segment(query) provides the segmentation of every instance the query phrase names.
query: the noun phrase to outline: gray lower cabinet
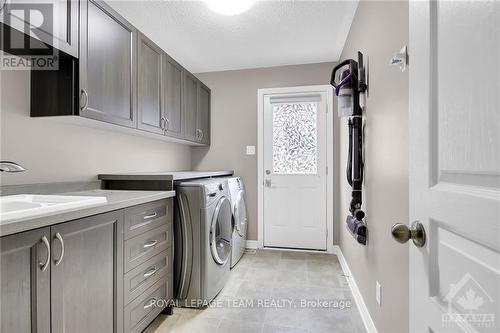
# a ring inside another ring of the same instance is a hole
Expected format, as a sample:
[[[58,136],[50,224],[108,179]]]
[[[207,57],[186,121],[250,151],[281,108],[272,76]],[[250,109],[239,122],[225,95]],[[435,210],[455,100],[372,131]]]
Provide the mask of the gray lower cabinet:
[[[198,84],[198,105],[197,126],[199,135],[198,139],[202,144],[206,145],[210,145],[210,125],[211,93],[210,89],[205,85],[199,81]]]
[[[141,333],[154,319],[163,309],[154,305],[159,301],[164,300],[170,297],[168,286],[168,281],[167,277],[163,277],[148,289],[141,295],[128,304],[126,306],[124,310],[124,319],[125,331],[129,333]]]
[[[167,306],[167,302],[173,297],[173,258],[172,254],[173,232],[173,199],[167,199],[125,209],[124,275],[124,326],[125,332],[140,332]]]
[[[15,29],[43,42],[76,58],[79,56],[78,51],[79,14],[78,1],[70,0],[57,0],[35,1],[28,1],[12,0],[10,1],[0,1],[6,6],[0,12],[0,21],[10,26]],[[44,20],[39,27],[39,20],[35,23],[29,20],[37,16],[28,14],[39,12]],[[31,48],[46,48],[41,42],[40,45],[30,45]]]
[[[121,210],[8,236],[1,238],[1,332],[49,332],[53,333],[66,332],[123,332],[123,253],[123,210]]]
[[[182,86],[183,78],[183,68],[174,60],[165,53],[164,54],[164,69],[165,79],[164,92],[165,100],[164,104],[166,121],[166,135],[177,138],[183,138],[183,127],[184,117],[182,105],[183,84]]]
[[[121,277],[123,269],[123,257],[121,251],[123,244],[123,211],[115,211],[51,227],[52,250],[51,275],[51,311],[52,333],[73,332],[123,332],[123,319],[121,311],[116,310],[123,307],[123,286]]]
[[[0,307],[0,332],[72,333],[77,332],[140,332],[165,308],[172,297],[173,282],[172,241],[173,199],[165,199],[128,208],[3,237],[0,240],[0,284],[1,288]]]
[[[184,138],[190,141],[197,142],[200,136],[198,126],[198,118],[197,120],[198,112],[198,82],[196,78],[191,74],[185,71],[184,70],[183,83],[183,103],[184,125]]]
[[[80,57],[79,61],[80,87],[80,115],[86,117],[128,127],[137,127],[135,100],[136,96],[136,29],[129,23],[102,1],[94,0],[81,0],[80,5]]]
[[[145,36],[139,32],[138,37],[138,126],[140,129],[155,133],[163,134],[165,126],[165,119],[162,108],[163,84],[162,65],[163,51]]]
[[[49,251],[50,229],[48,227],[0,238],[0,275],[1,290],[0,305],[0,332],[30,332],[47,333],[51,331],[50,322],[50,264],[51,260]]]

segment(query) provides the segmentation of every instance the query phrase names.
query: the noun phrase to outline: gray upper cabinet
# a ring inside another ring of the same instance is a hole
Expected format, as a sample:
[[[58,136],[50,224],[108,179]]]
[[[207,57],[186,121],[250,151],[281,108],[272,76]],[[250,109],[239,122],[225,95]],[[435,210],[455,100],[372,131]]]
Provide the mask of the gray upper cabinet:
[[[184,138],[190,141],[197,142],[199,139],[198,118],[197,120],[198,112],[198,104],[197,100],[198,94],[198,82],[196,78],[191,74],[185,71],[184,70],[183,83],[184,87],[183,92],[183,103],[184,125]]]
[[[155,133],[159,133],[163,134],[165,126],[165,120],[162,109],[163,84],[162,65],[163,51],[145,36],[139,32],[138,37],[138,128]]]
[[[16,0],[10,0],[5,4],[5,8],[0,14],[0,21],[1,21],[17,30],[29,35],[62,51],[74,57],[78,58],[79,7],[77,1],[71,0],[52,0],[36,3],[36,1]],[[43,16],[43,23],[39,26],[28,20],[32,17],[26,13],[37,12]]]
[[[48,227],[1,238],[0,265],[1,282],[0,313],[0,332],[31,332],[46,333],[50,332],[50,255],[49,250],[50,230]]]
[[[134,133],[141,133],[146,135],[178,142],[197,145],[210,145],[210,108],[211,90],[184,68],[121,16],[102,0],[48,0],[53,4],[57,14],[55,29],[51,35],[52,44],[57,43],[60,49],[78,58],[65,57],[59,63],[60,70],[32,73],[31,88],[31,117],[74,115],[131,128]],[[17,17],[0,13],[0,19],[17,21],[21,30],[26,23]],[[6,8],[13,8],[25,0],[11,0]],[[64,94],[53,94],[53,90],[61,92],[60,87],[65,87]],[[36,3],[28,6],[45,6]]]
[[[165,124],[166,135],[178,138],[183,138],[183,119],[184,121],[182,104],[183,84],[182,86],[183,78],[183,70],[181,66],[170,57],[164,53],[164,68],[165,86],[164,91],[165,101],[164,105],[165,109],[166,126]]]
[[[51,320],[53,333],[72,332],[123,332],[123,313],[117,309],[123,309],[123,252],[123,211],[116,211],[56,225],[51,227],[52,245],[51,280]]]
[[[211,98],[211,92],[209,88],[199,81],[198,84],[198,114],[197,118],[198,122],[198,130],[199,140],[202,144],[206,145],[210,145],[210,120]]]
[[[136,68],[136,29],[129,23],[102,1],[90,0],[81,0],[80,5],[80,90],[80,115],[114,124],[130,127],[137,127],[135,102]]]

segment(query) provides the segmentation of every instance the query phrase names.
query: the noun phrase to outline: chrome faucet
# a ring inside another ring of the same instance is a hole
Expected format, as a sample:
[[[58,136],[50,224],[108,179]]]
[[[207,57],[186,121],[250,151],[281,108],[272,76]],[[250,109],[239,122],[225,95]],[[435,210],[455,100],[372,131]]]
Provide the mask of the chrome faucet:
[[[0,161],[0,172],[21,172],[26,171],[26,169],[20,165],[14,162],[6,161]]]

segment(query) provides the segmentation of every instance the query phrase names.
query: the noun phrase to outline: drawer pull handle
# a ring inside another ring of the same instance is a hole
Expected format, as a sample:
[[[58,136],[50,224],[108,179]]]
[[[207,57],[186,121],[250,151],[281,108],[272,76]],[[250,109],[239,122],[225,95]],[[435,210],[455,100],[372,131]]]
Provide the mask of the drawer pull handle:
[[[157,217],[158,213],[157,215],[157,212],[152,213],[154,214],[147,215],[143,217],[143,220],[145,220]]]
[[[158,242],[157,240],[154,240],[150,241],[144,244],[143,247],[143,248],[148,249],[146,248],[154,247]]]
[[[146,278],[148,278],[155,274],[156,274],[157,270],[156,266],[155,268],[154,266],[153,268],[144,273],[143,277],[144,276]]]
[[[150,308],[154,306],[156,302],[156,298],[152,298],[146,302],[143,307],[145,309],[146,309]]]

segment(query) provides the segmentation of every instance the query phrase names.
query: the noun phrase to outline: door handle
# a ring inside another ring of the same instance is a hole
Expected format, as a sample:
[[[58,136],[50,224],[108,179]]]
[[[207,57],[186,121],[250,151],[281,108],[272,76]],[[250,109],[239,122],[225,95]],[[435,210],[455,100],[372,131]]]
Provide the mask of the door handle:
[[[426,233],[423,225],[418,221],[414,221],[410,227],[406,225],[399,223],[394,224],[391,229],[391,233],[393,238],[400,243],[406,243],[411,238],[416,247],[424,247],[426,240]]]
[[[58,266],[61,262],[63,260],[64,254],[64,242],[62,237],[60,233],[58,231],[55,235],[55,239],[56,239],[60,242],[61,246],[61,254],[59,258],[54,260],[55,264],[55,266]]]
[[[48,240],[46,236],[41,237],[41,241],[45,246],[47,250],[47,258],[45,262],[41,262],[39,263],[41,271],[44,272],[48,267],[50,263],[50,256],[51,258],[50,249],[50,245]]]

